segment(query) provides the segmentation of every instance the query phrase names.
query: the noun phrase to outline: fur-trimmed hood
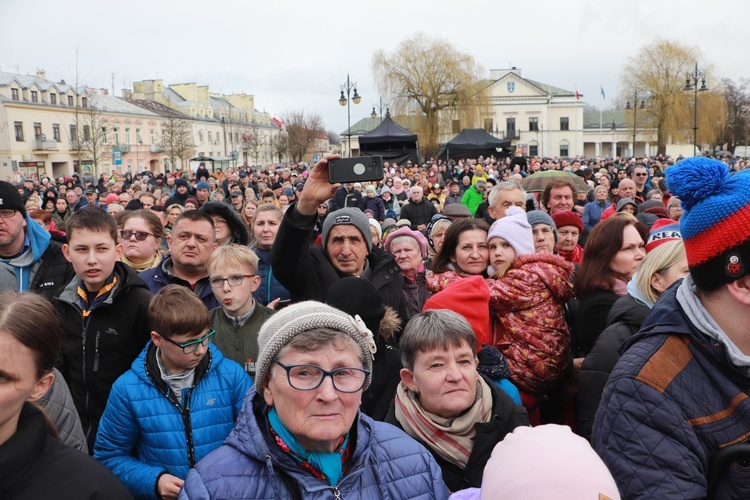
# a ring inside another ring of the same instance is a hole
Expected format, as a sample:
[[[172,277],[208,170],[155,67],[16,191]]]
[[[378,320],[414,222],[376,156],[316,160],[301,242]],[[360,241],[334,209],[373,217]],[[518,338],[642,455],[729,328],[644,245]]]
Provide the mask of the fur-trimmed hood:
[[[390,341],[400,329],[401,325],[401,321],[399,315],[394,309],[388,306],[385,306],[385,313],[383,318],[380,323],[378,335],[386,341]]]
[[[217,215],[222,217],[227,221],[232,233],[232,239],[231,243],[247,246],[249,242],[249,233],[247,227],[235,210],[230,206],[225,203],[216,201],[208,201],[200,207],[201,211],[209,215]]]

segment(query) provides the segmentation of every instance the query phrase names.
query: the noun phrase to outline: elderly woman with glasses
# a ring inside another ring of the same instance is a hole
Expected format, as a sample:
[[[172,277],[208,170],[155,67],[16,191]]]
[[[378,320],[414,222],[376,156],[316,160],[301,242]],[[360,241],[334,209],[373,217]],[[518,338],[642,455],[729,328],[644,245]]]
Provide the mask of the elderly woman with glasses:
[[[372,335],[361,320],[322,303],[307,301],[290,306],[268,319],[259,332],[259,358],[256,365],[256,383],[247,394],[244,407],[236,426],[223,446],[204,459],[189,474],[180,495],[183,499],[234,498],[429,498],[446,499],[448,493],[437,465],[428,451],[401,431],[389,425],[374,421],[359,412],[363,390],[369,386],[375,345]]]

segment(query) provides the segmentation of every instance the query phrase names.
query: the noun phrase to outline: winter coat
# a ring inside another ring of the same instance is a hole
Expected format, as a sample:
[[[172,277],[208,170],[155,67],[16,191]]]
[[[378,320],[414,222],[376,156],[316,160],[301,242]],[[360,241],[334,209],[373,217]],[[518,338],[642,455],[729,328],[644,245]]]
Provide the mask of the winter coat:
[[[472,217],[475,215],[477,208],[484,198],[483,194],[476,190],[476,188],[473,184],[470,188],[465,191],[461,200],[461,203],[468,208],[471,213]]]
[[[424,198],[418,203],[416,203],[412,200],[402,206],[399,219],[406,219],[410,221],[410,228],[413,230],[418,230],[418,226],[422,225],[426,226],[431,221],[432,217],[438,213],[433,203]]]
[[[575,357],[582,357],[587,355],[591,350],[597,338],[607,326],[607,319],[610,309],[620,296],[610,290],[601,288],[590,292],[580,300],[576,313],[575,328],[573,332],[573,348]]]
[[[427,288],[426,283],[425,272],[423,271],[417,273],[413,281],[409,280],[406,276],[404,278],[403,295],[409,315],[408,319],[422,312],[422,308],[427,300],[432,294]]]
[[[382,222],[385,218],[385,213],[386,209],[382,198],[376,196],[372,198],[365,196],[363,199],[363,211],[370,209],[373,213],[373,218],[379,222]]]
[[[587,231],[591,231],[600,221],[603,212],[613,204],[607,201],[601,203],[594,201],[584,205],[584,209],[582,218],[584,227]]]
[[[232,206],[222,202],[216,201],[208,201],[201,206],[199,210],[211,216],[221,216],[226,222],[232,235],[229,242],[243,246],[247,246],[249,242],[249,233],[246,225]]]
[[[709,462],[719,450],[733,443],[747,442],[750,435],[750,399],[747,394],[750,381],[747,366],[741,368],[731,363],[727,345],[704,333],[701,326],[692,322],[688,316],[701,315],[700,311],[685,311],[677,298],[678,286],[673,285],[660,298],[643,324],[639,333],[625,342],[623,354],[609,377],[595,421],[592,436],[592,445],[608,467],[617,483],[623,498],[706,498]],[[720,476],[715,498],[750,498],[750,473],[744,460],[733,463]],[[682,282],[690,281],[689,275]]]
[[[263,250],[256,247],[254,251],[258,257],[258,276],[262,279],[258,288],[253,294],[254,298],[261,304],[266,305],[277,298],[284,300],[289,300],[291,296],[288,290],[281,285],[274,275],[270,257],[270,250]]]
[[[229,319],[221,306],[210,311],[211,325],[216,332],[212,342],[223,354],[227,358],[243,366],[247,372],[254,376],[254,363],[258,358],[258,332],[265,321],[273,315],[274,311],[256,302],[252,313],[242,326],[235,326],[230,318]],[[249,363],[253,363],[251,372]]]
[[[83,318],[77,295],[79,279],[75,279],[59,292],[55,299],[55,304],[63,330],[62,351],[62,372],[70,389],[90,449],[93,449],[100,418],[104,410],[112,386],[119,376],[126,372],[150,339],[150,330],[147,320],[147,308],[152,295],[145,285],[131,269],[121,262],[115,262],[115,273],[119,281],[105,302],[91,311],[87,318]]]
[[[97,500],[129,500],[133,498],[121,482],[103,465],[87,455],[56,440],[49,434],[45,424],[43,414],[32,404],[26,403],[21,412],[16,432],[0,446],[0,498],[11,500],[66,499]]]
[[[456,465],[444,459],[434,452],[433,455],[442,472],[443,479],[448,488],[452,492],[471,487],[481,487],[482,479],[485,466],[491,455],[496,444],[517,427],[530,425],[528,415],[523,406],[515,404],[510,396],[505,393],[490,379],[484,375],[479,374],[490,388],[492,394],[493,408],[491,421],[484,423],[475,424],[476,436],[466,467],[462,470]],[[395,417],[395,398],[385,421],[401,429],[401,425]],[[428,451],[431,448],[427,442]],[[399,498],[413,498],[403,496]]]
[[[42,407],[57,430],[60,442],[77,450],[88,453],[88,447],[78,414],[69,389],[61,373],[56,369],[52,369],[55,376],[53,383],[45,394],[36,403]]]
[[[71,264],[67,261],[62,253],[62,245],[57,242],[51,241],[51,234],[27,215],[25,235],[29,238],[30,247],[11,259],[0,259],[0,291],[36,292],[49,299],[53,297],[56,291],[71,280],[75,275]]]
[[[608,326],[597,339],[592,349],[584,359],[579,377],[579,385],[577,399],[577,425],[576,432],[583,437],[590,439],[595,415],[598,408],[607,379],[614,368],[621,355],[619,351],[624,342],[637,333],[651,309],[630,295],[626,295],[619,298],[611,308],[607,322]]]
[[[390,307],[386,307],[384,316],[380,323],[379,334],[375,336],[377,350],[374,356],[371,382],[367,389],[363,392],[360,410],[374,420],[383,421],[387,414],[399,383],[400,383],[400,370],[402,366],[399,351],[390,344],[401,324],[400,318]]]
[[[289,488],[297,490],[297,497],[305,499],[320,498],[366,499],[401,498],[448,499],[448,494],[438,466],[429,452],[399,429],[387,424],[374,421],[360,412],[348,434],[354,447],[347,471],[336,486],[330,486],[299,467],[293,457],[281,449],[270,435],[266,414],[268,407],[253,385],[248,394],[236,426],[222,447],[212,453],[190,471],[179,496],[182,500],[245,498],[250,499],[269,499],[294,498]]]
[[[331,200],[331,205],[329,211],[329,213],[341,208],[349,207],[358,208],[364,211],[364,202],[362,193],[354,189],[350,192],[342,185],[336,192],[334,196]]]
[[[333,283],[344,277],[332,264],[322,247],[308,245],[314,225],[316,216],[306,217],[296,212],[296,208],[293,204],[284,215],[271,251],[271,263],[278,281],[290,292],[293,302],[308,300],[326,301],[327,290]],[[394,257],[378,247],[373,247],[367,258],[367,266],[362,276],[368,279],[380,292],[384,303],[398,312],[399,316],[403,319],[408,317],[402,293],[403,275]]]
[[[243,404],[245,395],[253,383],[240,366],[228,359],[211,343],[204,357],[195,369],[193,384],[189,389],[184,389],[180,401],[162,377],[157,362],[157,347],[150,342],[133,363],[132,368],[115,382],[105,411],[102,417],[96,442],[94,456],[115,474],[137,498],[157,498],[157,481],[164,472],[184,479],[191,467],[221,445],[232,430]]]
[[[188,282],[177,277],[172,274],[172,259],[170,255],[164,259],[157,267],[142,272],[138,275],[145,283],[151,292],[155,294],[164,287],[169,284],[177,284],[191,289],[201,300],[209,311],[219,306],[208,281],[208,277],[204,277],[197,281],[193,289]]]

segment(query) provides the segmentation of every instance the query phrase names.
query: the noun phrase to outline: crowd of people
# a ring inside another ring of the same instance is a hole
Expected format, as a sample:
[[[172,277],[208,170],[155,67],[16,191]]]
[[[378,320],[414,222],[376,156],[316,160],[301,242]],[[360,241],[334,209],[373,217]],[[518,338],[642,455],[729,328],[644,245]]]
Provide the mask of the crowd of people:
[[[553,498],[742,498],[750,495],[750,474],[742,447],[750,437],[750,342],[743,327],[750,318],[750,177],[743,162],[705,158],[548,159],[524,157],[519,150],[514,157],[384,164],[385,178],[338,185],[328,183],[328,156],[317,163],[180,171],[31,178],[16,184],[0,181],[0,461],[0,498],[132,498],[501,498],[505,496]]]

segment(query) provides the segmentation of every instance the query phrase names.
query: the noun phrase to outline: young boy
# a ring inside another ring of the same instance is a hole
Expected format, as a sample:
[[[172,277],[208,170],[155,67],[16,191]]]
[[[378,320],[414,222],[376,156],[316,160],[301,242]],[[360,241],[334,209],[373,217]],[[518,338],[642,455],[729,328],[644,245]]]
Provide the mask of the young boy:
[[[215,331],[211,329],[208,312],[199,298],[187,288],[179,285],[167,285],[154,296],[148,308],[151,341],[132,364],[132,368],[115,382],[101,422],[94,455],[121,480],[135,497],[176,498],[189,469],[209,453],[221,445],[232,429],[252,381],[239,365],[225,358],[211,342]]]
[[[257,335],[261,325],[275,312],[254,300],[253,295],[260,285],[260,278],[258,274],[258,256],[247,247],[236,245],[227,245],[219,248],[213,252],[208,261],[209,282],[220,306],[210,311],[212,328],[216,331],[214,342],[225,356],[243,365],[248,374],[254,375],[258,351]]]
[[[92,452],[100,417],[106,404],[112,384],[127,370],[150,338],[146,313],[151,294],[145,284],[130,268],[119,262],[123,247],[117,243],[117,227],[114,219],[98,207],[86,207],[73,214],[67,225],[68,243],[62,246],[63,256],[72,264],[77,277],[59,290],[54,297],[64,334],[62,349],[62,372],[69,386],[89,447]]]

